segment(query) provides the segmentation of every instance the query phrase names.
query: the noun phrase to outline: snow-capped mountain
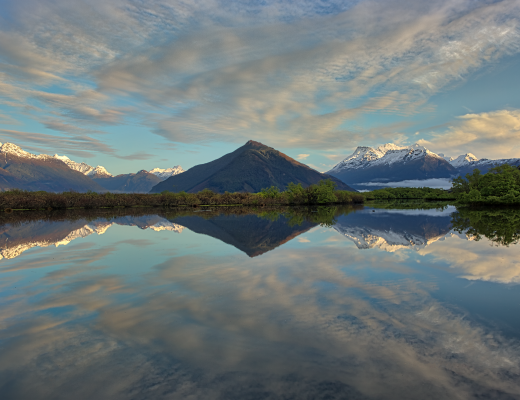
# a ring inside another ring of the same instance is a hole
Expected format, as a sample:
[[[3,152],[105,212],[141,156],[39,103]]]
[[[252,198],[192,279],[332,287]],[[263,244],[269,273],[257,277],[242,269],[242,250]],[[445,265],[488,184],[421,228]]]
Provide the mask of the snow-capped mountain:
[[[97,191],[103,190],[103,188],[94,182],[88,177],[76,170],[71,170],[69,166],[62,161],[51,156],[44,154],[36,155],[22,149],[15,144],[11,143],[0,144],[0,189],[8,190],[13,189],[31,190],[62,191],[73,190],[82,192],[90,190]]]
[[[516,166],[520,165],[520,159],[503,159],[497,160],[479,159],[470,152],[456,157],[450,157],[432,152],[420,144],[416,144],[409,146],[400,146],[389,143],[375,148],[363,146],[357,147],[354,153],[337,164],[327,173],[340,179],[358,189],[365,189],[367,182],[371,185],[373,190],[375,184],[384,185],[389,182],[398,182],[408,180],[420,181],[428,179],[444,179],[448,181],[457,176],[467,174],[477,167],[484,174],[491,168],[505,163]]]
[[[96,166],[95,168],[83,162],[79,163],[72,160],[66,156],[60,156],[56,153],[53,157],[63,162],[72,169],[80,172],[88,176],[93,177],[112,177],[113,175],[106,170],[103,166]]]
[[[33,159],[38,159],[40,160],[50,158],[50,156],[44,154],[38,155],[33,154],[26,151],[22,149],[18,146],[12,143],[7,142],[3,144],[0,143],[0,154],[7,154],[15,156],[22,158]]]
[[[444,157],[450,164],[456,168],[457,168],[468,165],[479,160],[476,156],[471,153],[466,153],[466,154],[458,156],[459,157]]]
[[[484,158],[480,160],[470,153],[459,156],[450,163],[457,168],[459,175],[464,175],[469,172],[470,173],[476,168],[482,173],[486,173],[490,169],[498,165],[508,164],[514,166],[520,166],[520,158],[501,159],[493,160]]]
[[[421,180],[435,178],[448,178],[456,172],[455,168],[441,156],[416,143],[410,146],[400,146],[389,143],[376,148],[368,147],[358,147],[351,156],[346,158],[332,168],[327,174],[337,177],[349,185],[371,182],[394,182],[406,180]]]
[[[364,168],[381,165],[389,165],[400,162],[407,162],[422,158],[427,155],[445,160],[444,158],[437,154],[430,151],[417,143],[410,146],[400,146],[390,143],[374,148],[361,146],[356,148],[353,154],[343,160],[326,173],[330,174],[342,172],[344,170]]]
[[[171,176],[179,174],[185,172],[185,170],[179,165],[167,169],[155,168],[149,171],[149,173],[153,174],[162,179],[163,181]]]

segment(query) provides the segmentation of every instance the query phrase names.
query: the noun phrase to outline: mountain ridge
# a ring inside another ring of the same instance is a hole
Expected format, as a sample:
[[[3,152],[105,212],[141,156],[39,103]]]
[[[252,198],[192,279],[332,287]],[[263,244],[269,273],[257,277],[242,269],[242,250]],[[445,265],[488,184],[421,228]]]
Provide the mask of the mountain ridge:
[[[327,173],[351,184],[398,182],[408,180],[422,180],[436,178],[450,179],[460,175],[464,175],[468,172],[472,172],[474,168],[478,168],[484,173],[494,166],[503,164],[520,165],[520,159],[505,159],[497,160],[479,159],[470,152],[456,157],[447,157],[443,154],[434,153],[418,143],[408,146],[399,146],[392,143],[388,143],[375,148],[367,146],[358,146],[352,154],[338,163]]]

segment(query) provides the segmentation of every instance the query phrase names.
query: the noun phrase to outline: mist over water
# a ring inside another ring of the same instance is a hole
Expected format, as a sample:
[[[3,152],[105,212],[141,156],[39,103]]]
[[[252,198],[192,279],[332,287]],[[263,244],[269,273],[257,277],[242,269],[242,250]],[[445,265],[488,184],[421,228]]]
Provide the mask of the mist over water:
[[[4,214],[0,220],[0,397],[12,399],[100,399],[166,399],[359,399],[520,398],[520,258],[518,210],[488,214],[446,207],[435,209],[409,209],[387,206],[351,209],[325,208],[294,210],[209,210],[156,212],[142,211]]]

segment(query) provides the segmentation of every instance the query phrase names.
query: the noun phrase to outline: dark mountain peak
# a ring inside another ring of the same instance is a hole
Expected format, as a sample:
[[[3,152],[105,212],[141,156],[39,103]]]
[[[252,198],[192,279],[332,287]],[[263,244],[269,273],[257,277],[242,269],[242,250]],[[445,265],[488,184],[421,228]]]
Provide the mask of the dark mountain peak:
[[[257,148],[262,148],[271,149],[271,148],[259,142],[251,140],[249,140],[245,145],[244,147]]]
[[[264,188],[275,186],[284,191],[289,183],[301,184],[305,187],[317,183],[321,180],[332,179],[337,185],[338,189],[345,190],[352,190],[348,185],[329,175],[323,174],[299,162],[275,149],[250,139],[244,146],[213,161],[195,166],[181,174],[173,176],[153,187],[151,192],[160,192],[164,190],[178,192],[183,191],[195,193],[207,188],[219,193],[228,192],[258,192]]]

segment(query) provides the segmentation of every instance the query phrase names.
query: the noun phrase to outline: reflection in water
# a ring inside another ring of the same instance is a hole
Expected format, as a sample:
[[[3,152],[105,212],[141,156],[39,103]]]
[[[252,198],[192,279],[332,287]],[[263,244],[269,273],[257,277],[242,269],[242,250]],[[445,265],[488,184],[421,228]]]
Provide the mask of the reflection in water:
[[[341,216],[334,227],[338,232],[354,242],[359,249],[365,249],[377,247],[392,252],[408,247],[417,250],[426,246],[444,237],[451,229],[451,220],[450,213],[454,211],[453,207],[443,211],[433,210],[384,210],[366,209],[347,216]]]
[[[78,219],[74,221],[64,220],[50,221],[43,221],[39,220],[5,225],[0,228],[0,258],[12,259],[19,256],[25,251],[34,247],[41,247],[66,245],[78,238],[83,238],[95,233],[102,236],[109,228],[115,224],[120,225],[137,226],[142,229],[151,229],[155,231],[159,231],[166,230],[181,233],[183,227],[157,215],[148,215],[146,216],[126,216],[114,218],[110,221],[103,219],[91,221],[90,222],[85,219]]]
[[[175,222],[189,229],[194,232],[211,236],[233,246],[242,251],[251,257],[255,257],[273,249],[309,230],[318,224],[306,220],[302,221],[298,224],[290,225],[288,216],[280,215],[276,219],[262,218],[254,215],[230,216],[221,215],[208,219],[201,218],[197,216],[187,216],[176,218]]]
[[[479,240],[484,236],[496,244],[506,246],[518,243],[520,236],[520,210],[516,209],[500,209],[474,210],[466,208],[461,208],[458,212],[453,214],[453,223],[454,229],[460,233],[464,232],[466,234],[474,240]]]
[[[1,398],[62,399],[120,398],[217,399],[359,399],[520,398],[520,328],[512,327],[506,336],[499,327],[516,319],[520,308],[511,308],[505,316],[483,323],[484,308],[471,312],[458,298],[469,281],[457,277],[466,266],[459,262],[476,252],[475,266],[483,256],[520,259],[518,246],[494,247],[450,233],[452,211],[405,211],[365,209],[347,213],[335,209],[333,229],[328,221],[290,215],[224,215],[205,213],[182,215],[116,215],[108,219],[93,215],[72,220],[9,222],[2,232],[4,242],[28,234],[43,242],[45,228],[55,244],[77,230],[105,232],[101,235],[89,235],[65,247],[27,250],[22,257],[1,260],[0,389]],[[491,315],[500,296],[511,296],[511,307],[520,303],[518,287],[480,281],[476,283],[489,298],[486,304]],[[166,222],[186,227],[182,235],[158,234],[149,229],[124,229],[127,224],[147,228]],[[301,242],[289,240],[304,232],[306,240]]]

